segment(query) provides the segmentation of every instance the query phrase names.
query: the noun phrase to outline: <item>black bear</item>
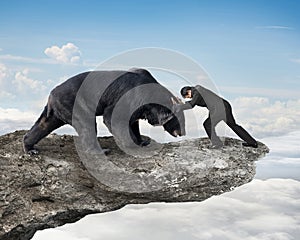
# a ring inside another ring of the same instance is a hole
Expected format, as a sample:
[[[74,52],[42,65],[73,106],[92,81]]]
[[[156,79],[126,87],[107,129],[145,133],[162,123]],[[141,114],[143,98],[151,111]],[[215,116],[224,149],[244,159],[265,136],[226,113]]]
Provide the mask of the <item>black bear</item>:
[[[140,134],[139,125],[139,119],[145,119],[152,125],[162,125],[167,132],[175,137],[185,135],[185,121],[183,111],[173,112],[174,107],[178,102],[172,93],[156,81],[156,80],[147,70],[141,69],[135,69],[127,71],[93,71],[82,73],[70,78],[52,90],[49,96],[47,105],[41,115],[30,130],[26,134],[23,139],[23,146],[25,153],[34,154],[38,152],[33,146],[54,130],[66,124],[71,124],[82,138],[86,144],[94,144],[97,137],[96,128],[96,116],[103,116],[103,121],[114,137],[118,136],[122,140],[127,141],[128,135],[136,145],[145,146],[149,144],[149,140],[143,140]],[[127,128],[129,133],[126,137],[124,134],[124,128]],[[93,149],[95,146],[89,146]]]

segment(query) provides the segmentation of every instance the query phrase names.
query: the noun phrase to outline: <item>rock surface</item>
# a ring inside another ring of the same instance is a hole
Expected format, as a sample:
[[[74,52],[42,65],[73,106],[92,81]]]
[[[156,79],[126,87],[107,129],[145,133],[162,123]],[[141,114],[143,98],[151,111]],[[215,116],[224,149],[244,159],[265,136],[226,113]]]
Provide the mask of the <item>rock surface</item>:
[[[41,141],[38,145],[41,154],[34,156],[25,155],[22,150],[22,137],[26,131],[18,131],[0,137],[0,240],[24,240],[31,239],[36,231],[59,226],[68,223],[74,222],[89,214],[111,211],[121,208],[127,204],[157,202],[169,202],[202,201],[210,197],[233,189],[252,180],[255,174],[255,161],[264,156],[269,150],[264,144],[260,143],[258,149],[242,147],[240,140],[227,138],[224,147],[216,150],[210,148],[210,143],[207,138],[195,139],[163,144],[159,151],[147,158],[137,158],[126,154],[118,148],[112,137],[99,138],[101,145],[112,150],[107,159],[116,166],[123,169],[128,175],[138,176],[140,180],[135,183],[133,178],[130,186],[141,190],[136,192],[128,191],[124,188],[117,189],[114,184],[109,186],[110,181],[104,184],[95,179],[83,164],[78,156],[74,143],[73,137],[65,135],[61,136],[53,134]],[[119,185],[123,187],[124,179],[120,178]],[[150,191],[140,188],[141,183]],[[156,188],[152,187],[157,183],[161,185]],[[155,182],[147,181],[154,178]],[[114,176],[114,181],[119,177]]]

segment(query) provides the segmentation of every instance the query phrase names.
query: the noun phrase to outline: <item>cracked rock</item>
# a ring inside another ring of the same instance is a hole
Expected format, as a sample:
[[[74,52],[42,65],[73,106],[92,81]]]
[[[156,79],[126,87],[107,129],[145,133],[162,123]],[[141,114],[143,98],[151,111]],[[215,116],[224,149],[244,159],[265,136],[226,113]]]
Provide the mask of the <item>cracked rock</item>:
[[[187,140],[162,144],[159,151],[149,157],[144,158],[127,155],[119,149],[112,137],[103,137],[98,139],[102,147],[111,149],[111,153],[105,158],[95,156],[92,166],[97,166],[93,169],[89,169],[89,164],[85,165],[76,150],[73,136],[52,134],[40,142],[37,146],[40,151],[39,155],[32,156],[22,153],[22,138],[26,131],[17,131],[0,137],[0,240],[30,240],[37,230],[56,227],[68,223],[74,222],[89,214],[112,211],[123,207],[128,204],[134,204],[154,202],[175,202],[202,201],[214,195],[218,195],[251,181],[255,174],[255,161],[264,156],[269,150],[263,143],[259,143],[258,148],[249,148],[241,146],[241,140],[226,138],[224,147],[220,149],[211,149],[209,140],[205,138]],[[98,168],[107,163],[108,168],[101,172]],[[123,169],[114,172],[109,166],[114,166],[118,169]],[[96,175],[100,174],[100,180]]]

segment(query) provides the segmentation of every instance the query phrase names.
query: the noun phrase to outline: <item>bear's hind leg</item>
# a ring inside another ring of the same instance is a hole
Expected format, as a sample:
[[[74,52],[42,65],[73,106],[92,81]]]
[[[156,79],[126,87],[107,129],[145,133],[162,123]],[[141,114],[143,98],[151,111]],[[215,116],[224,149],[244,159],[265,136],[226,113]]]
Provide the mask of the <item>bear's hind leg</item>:
[[[38,120],[35,123],[31,129],[27,132],[23,138],[23,148],[25,152],[25,153],[32,154],[37,154],[38,152],[34,147],[35,143],[36,144],[54,130],[64,125],[65,123],[57,118],[53,115],[47,117],[47,107],[45,107],[45,108]]]

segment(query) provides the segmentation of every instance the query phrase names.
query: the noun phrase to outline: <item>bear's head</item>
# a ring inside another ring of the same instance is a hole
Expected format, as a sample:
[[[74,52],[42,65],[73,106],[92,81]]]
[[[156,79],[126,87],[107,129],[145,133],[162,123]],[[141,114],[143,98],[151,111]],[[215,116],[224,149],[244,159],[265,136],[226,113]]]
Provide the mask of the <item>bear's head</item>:
[[[182,110],[177,111],[176,108],[176,104],[179,104],[173,100],[170,104],[161,105],[159,104],[148,104],[147,107],[147,111],[145,111],[145,114],[143,118],[147,120],[149,124],[153,125],[154,126],[163,126],[164,130],[168,132],[171,135],[175,137],[181,136],[185,135],[185,119],[184,114]]]
[[[170,134],[175,137],[185,135],[185,120],[184,115],[182,110],[180,113],[179,111],[176,115],[172,113],[170,118],[164,123],[163,124],[164,129]]]
[[[177,108],[177,105],[183,104],[182,103],[179,98],[176,98],[172,96],[171,99],[172,104],[171,106],[172,110],[170,116],[165,119],[161,119],[163,120],[162,124],[165,130],[170,134],[175,137],[180,136],[182,136],[186,134],[185,131],[185,119],[183,111],[181,108]]]

